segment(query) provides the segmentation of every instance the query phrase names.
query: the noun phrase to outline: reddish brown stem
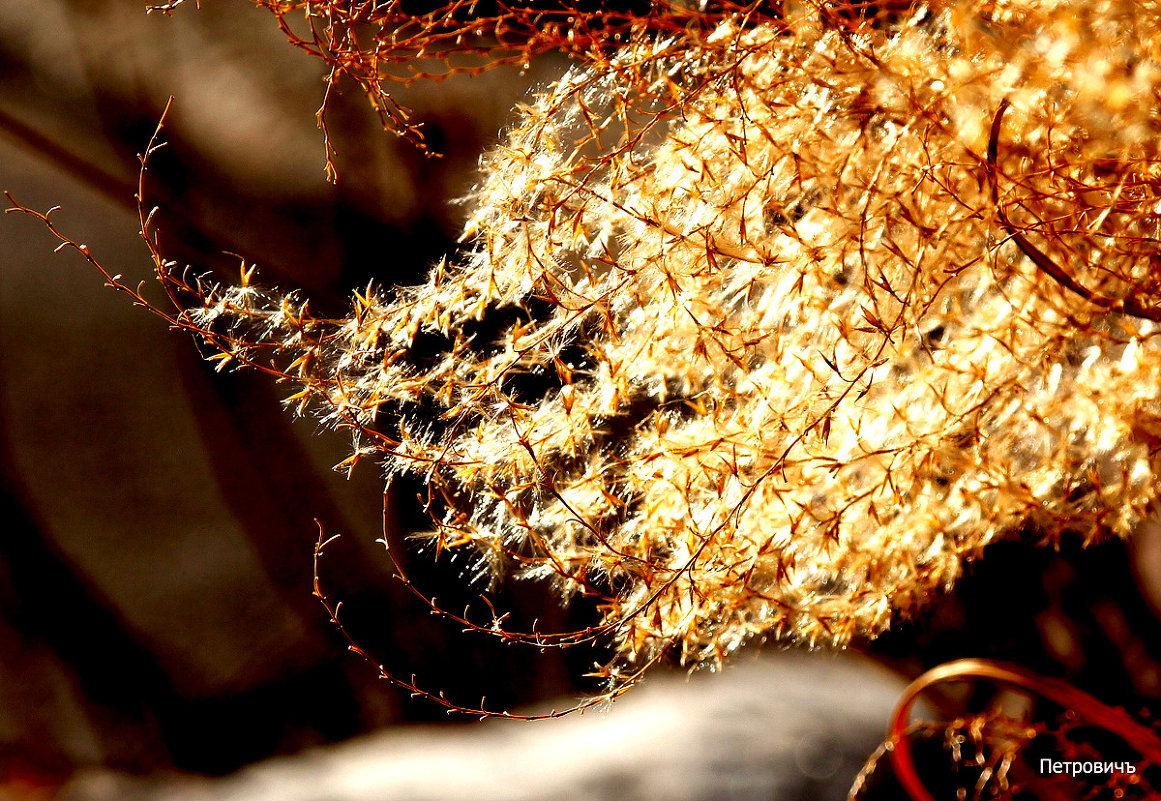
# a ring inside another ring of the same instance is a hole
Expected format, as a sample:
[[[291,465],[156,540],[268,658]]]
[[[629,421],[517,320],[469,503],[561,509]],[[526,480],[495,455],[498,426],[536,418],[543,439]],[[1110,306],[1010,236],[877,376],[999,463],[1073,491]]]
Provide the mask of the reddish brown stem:
[[[921,694],[936,684],[973,679],[983,679],[1039,696],[1072,710],[1081,718],[1118,736],[1143,757],[1151,761],[1161,761],[1161,737],[1122,710],[1108,706],[1094,697],[1061,680],[1042,676],[1017,666],[983,659],[961,659],[938,666],[921,675],[906,688],[891,720],[889,735],[891,764],[901,785],[913,801],[936,801],[918,775],[907,737],[911,707]]]
[[[1107,310],[1161,323],[1161,308],[1146,305],[1134,297],[1119,299],[1096,294],[1078,282],[1066,271],[1025,237],[1012,223],[999,199],[997,159],[999,140],[1003,117],[1011,104],[1006,98],[1000,104],[991,125],[986,165],[992,191],[992,199],[1002,226],[1016,245],[1038,268],[1064,287],[1093,304]]]

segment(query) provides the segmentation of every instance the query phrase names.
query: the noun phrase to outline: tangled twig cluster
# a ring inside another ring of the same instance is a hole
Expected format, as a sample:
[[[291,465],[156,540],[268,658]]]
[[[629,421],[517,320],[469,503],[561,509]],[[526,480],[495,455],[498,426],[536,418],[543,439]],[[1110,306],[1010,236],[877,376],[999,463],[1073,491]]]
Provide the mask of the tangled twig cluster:
[[[390,82],[526,59],[546,48],[567,48],[578,64],[529,101],[499,147],[483,157],[461,255],[436,265],[422,286],[357,292],[346,319],[318,318],[301,298],[243,281],[234,287],[187,279],[153,247],[160,275],[184,310],[173,320],[204,337],[221,365],[257,366],[296,386],[286,403],[354,436],[348,467],[367,459],[426,481],[431,547],[469,552],[480,576],[507,574],[551,582],[563,598],[596,597],[604,621],[583,633],[506,632],[501,614],[464,623],[546,648],[609,635],[617,655],[601,671],[615,691],[669,652],[686,664],[713,663],[756,637],[839,644],[877,633],[956,580],[963,564],[1001,537],[1045,542],[1127,535],[1156,500],[1161,436],[1161,345],[1156,302],[1161,209],[1161,9],[1154,1],[950,0],[913,5],[813,2],[696,7],[664,2],[649,13],[452,4],[426,14],[407,14],[401,2],[258,2],[272,10],[289,38],[362,87],[389,127],[419,137],[387,90]]]
[[[1142,723],[1120,709],[1110,707],[1063,681],[1038,675],[1020,667],[986,660],[964,659],[939,666],[917,677],[904,693],[892,721],[888,740],[871,756],[849,792],[851,801],[869,796],[879,769],[888,758],[901,788],[915,801],[933,801],[934,796],[917,769],[913,746],[919,742],[941,740],[949,761],[957,797],[981,801],[985,799],[1040,798],[1154,798],[1158,794],[1152,785],[1161,756],[1161,740],[1152,721]],[[942,724],[909,723],[911,707],[920,695],[943,683],[984,680],[1057,705],[1066,711],[1055,720],[1033,715],[1004,713],[1000,703]],[[1092,741],[1093,727],[1116,736],[1118,743]]]
[[[393,0],[368,2],[364,0],[254,0],[277,16],[278,25],[293,45],[325,61],[329,69],[327,94],[319,112],[319,123],[328,142],[328,169],[333,170],[326,115],[333,91],[345,78],[363,89],[384,126],[427,150],[422,128],[412,122],[410,110],[393,98],[391,85],[443,79],[457,73],[476,74],[504,64],[527,66],[532,58],[549,51],[563,52],[589,64],[606,67],[622,44],[662,35],[686,36],[696,31],[708,33],[716,22],[726,18],[771,22],[781,18],[781,2],[738,3],[733,0],[704,0],[697,6],[682,0],[632,0],[626,3],[588,4],[571,0],[508,3],[461,0],[423,5]]]

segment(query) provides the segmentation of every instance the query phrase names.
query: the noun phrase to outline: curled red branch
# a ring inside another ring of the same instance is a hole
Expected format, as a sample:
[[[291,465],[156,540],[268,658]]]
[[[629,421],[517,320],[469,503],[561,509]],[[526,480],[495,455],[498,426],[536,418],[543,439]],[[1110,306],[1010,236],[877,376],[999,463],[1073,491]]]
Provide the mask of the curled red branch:
[[[1153,762],[1161,762],[1161,739],[1156,732],[1136,720],[1122,709],[1111,707],[1062,680],[1041,676],[1018,666],[982,659],[961,659],[938,666],[921,675],[906,688],[892,718],[889,729],[890,761],[900,784],[913,801],[936,801],[919,777],[907,737],[911,707],[921,694],[937,684],[948,682],[981,679],[1039,696],[1075,712],[1079,717],[1116,735],[1143,757]]]

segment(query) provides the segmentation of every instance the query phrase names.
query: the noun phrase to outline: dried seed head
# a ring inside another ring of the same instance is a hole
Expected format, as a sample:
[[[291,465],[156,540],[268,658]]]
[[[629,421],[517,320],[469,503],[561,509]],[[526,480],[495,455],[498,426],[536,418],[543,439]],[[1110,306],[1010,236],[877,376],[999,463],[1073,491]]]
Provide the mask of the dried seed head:
[[[955,580],[964,562],[1001,537],[1096,539],[1129,533],[1156,498],[1161,398],[1161,342],[1146,310],[1156,294],[1160,199],[1161,10],[1152,2],[949,2],[867,19],[834,13],[831,5],[781,3],[778,14],[723,13],[674,30],[642,20],[577,52],[582,62],[526,105],[501,146],[484,156],[463,255],[389,301],[372,288],[357,296],[347,321],[315,320],[302,304],[251,288],[208,291],[195,322],[229,334],[244,357],[281,347],[302,390],[291,402],[315,400],[328,422],[354,431],[356,453],[425,478],[432,487],[433,538],[440,546],[475,549],[481,566],[554,582],[564,596],[596,593],[619,648],[612,679],[672,648],[686,664],[716,660],[757,636],[836,644],[876,633]],[[421,362],[410,357],[420,343],[440,355]],[[992,124],[1002,103],[1011,104],[1000,131]]]

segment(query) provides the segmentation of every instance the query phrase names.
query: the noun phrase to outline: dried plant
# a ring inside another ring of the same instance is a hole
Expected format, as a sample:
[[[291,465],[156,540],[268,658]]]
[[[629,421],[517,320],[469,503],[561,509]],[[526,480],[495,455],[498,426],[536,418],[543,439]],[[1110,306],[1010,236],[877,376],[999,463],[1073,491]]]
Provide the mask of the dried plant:
[[[1156,2],[1015,0],[1010,2],[685,4],[671,1],[622,11],[457,2],[417,15],[398,2],[255,0],[272,11],[290,40],[328,63],[332,87],[353,78],[389,127],[419,141],[421,132],[388,93],[392,83],[525,60],[551,47],[568,50],[576,65],[529,101],[499,147],[484,155],[460,254],[438,264],[421,286],[356,292],[347,318],[319,318],[299,295],[257,286],[248,267],[235,287],[189,277],[164,258],[144,215],[141,228],[178,311],[167,319],[203,338],[220,364],[260,368],[295,386],[286,403],[354,437],[347,469],[364,459],[425,480],[429,547],[471,554],[474,577],[514,576],[551,582],[562,598],[596,597],[603,623],[580,633],[507,632],[502,614],[452,616],[474,627],[546,648],[610,636],[616,656],[599,670],[615,694],[666,653],[688,665],[714,663],[756,637],[841,645],[877,634],[955,581],[965,563],[999,538],[1023,537],[1048,545],[1072,535],[1089,542],[1130,533],[1156,500],[1161,411],[1161,305],[1155,305],[1161,211],[1161,10]]]
[[[958,798],[982,799],[1157,798],[1153,784],[1161,758],[1161,739],[1153,725],[1140,722],[1120,709],[1112,708],[1061,680],[1043,677],[1019,667],[986,660],[964,659],[942,665],[919,676],[905,691],[892,719],[889,739],[873,754],[851,788],[849,800],[875,797],[876,774],[886,755],[900,786],[913,801],[934,801],[935,796],[918,772],[913,751],[917,743],[937,743],[947,758],[948,775],[940,777],[952,783]],[[1005,712],[997,705],[941,724],[909,722],[912,704],[923,694],[942,683],[984,680],[1064,709],[1062,714],[1044,714],[1040,709],[1017,716]],[[1113,737],[1112,742],[1102,742],[1091,734],[1095,729]],[[926,760],[928,777],[941,774],[930,769],[939,761]]]

